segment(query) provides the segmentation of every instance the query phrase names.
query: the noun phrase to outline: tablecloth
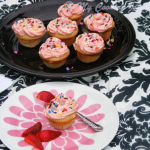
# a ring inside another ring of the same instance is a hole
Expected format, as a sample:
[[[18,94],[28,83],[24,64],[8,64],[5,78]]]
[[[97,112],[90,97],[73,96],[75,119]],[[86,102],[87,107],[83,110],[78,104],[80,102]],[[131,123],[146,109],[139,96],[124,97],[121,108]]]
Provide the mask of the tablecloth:
[[[62,81],[73,82],[89,86],[97,90],[107,96],[115,105],[118,111],[119,115],[119,127],[118,131],[116,135],[109,145],[104,148],[104,150],[150,150],[150,45],[149,47],[150,39],[150,0],[97,0],[103,6],[107,6],[111,7],[115,9],[126,16],[133,25],[136,33],[136,40],[133,48],[126,58],[109,69],[94,74],[89,76],[69,79],[64,79]],[[55,81],[59,81],[57,80],[47,79],[38,77],[34,77],[29,75],[25,75],[11,69],[1,63],[0,64],[0,73],[13,80],[13,85],[9,88],[0,94],[0,105],[2,105],[5,100],[13,94],[18,91],[29,86],[39,83]],[[1,19],[10,12],[21,7],[34,3],[43,1],[41,0],[0,0],[0,19]],[[8,149],[0,140],[0,149],[3,150],[8,150]]]

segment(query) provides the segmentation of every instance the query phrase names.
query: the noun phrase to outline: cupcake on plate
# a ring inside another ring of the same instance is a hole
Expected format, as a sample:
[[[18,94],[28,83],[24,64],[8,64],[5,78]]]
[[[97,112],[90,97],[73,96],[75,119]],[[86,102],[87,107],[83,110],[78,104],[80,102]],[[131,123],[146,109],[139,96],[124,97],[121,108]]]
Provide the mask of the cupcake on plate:
[[[46,105],[45,105],[44,109],[44,113],[46,117],[49,121],[50,125],[57,129],[65,129],[71,126],[73,123],[77,113],[77,106],[78,106],[74,99],[63,94],[58,94],[58,96],[57,94],[53,100],[51,100],[50,104]]]
[[[69,18],[69,19],[77,22],[77,26],[78,25],[80,24],[83,13],[83,11],[84,11],[82,6],[78,4],[70,3],[67,4],[65,3],[59,7],[58,10],[58,16],[61,17],[65,17]]]
[[[80,35],[76,38],[76,40],[74,44],[73,44],[75,51],[76,49],[78,59],[83,62],[85,63],[89,63],[94,62],[99,58],[103,51],[105,45],[104,42],[103,38],[96,33],[84,33]]]
[[[84,20],[85,26],[86,24],[86,30],[87,28],[88,32],[95,32],[99,34],[104,40],[105,41],[109,39],[111,35],[112,30],[115,26],[115,24],[111,15],[107,13],[105,13],[99,12],[101,13],[92,14],[87,16]]]
[[[12,25],[12,30],[13,28],[14,32],[18,39],[21,45],[23,45],[23,46],[31,48],[36,46],[41,42],[41,38],[45,35],[46,31],[46,29],[42,21],[38,20],[39,19],[29,18],[26,18],[22,19],[18,21],[14,22],[13,27]]]
[[[68,46],[72,45],[75,40],[75,38],[78,32],[78,27],[76,23],[76,22],[64,17],[59,17],[61,18],[57,18],[49,22],[49,24],[47,26],[47,30],[48,34],[52,37],[56,37],[60,39]]]
[[[55,69],[56,68],[58,68],[64,65],[66,61],[68,56],[69,56],[70,52],[66,44],[59,39],[54,37],[51,37],[47,39],[46,42],[41,45],[39,51],[39,55],[41,59],[42,59],[44,63],[47,67]]]

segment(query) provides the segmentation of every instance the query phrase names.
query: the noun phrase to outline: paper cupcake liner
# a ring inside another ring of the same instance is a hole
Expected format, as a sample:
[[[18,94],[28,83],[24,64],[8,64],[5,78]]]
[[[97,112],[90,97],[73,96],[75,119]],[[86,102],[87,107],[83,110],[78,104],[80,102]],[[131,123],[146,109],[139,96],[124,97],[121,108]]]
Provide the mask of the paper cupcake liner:
[[[41,42],[41,38],[32,40],[26,40],[20,39],[18,38],[19,41],[21,45],[25,46],[26,47],[32,48],[36,46]]]

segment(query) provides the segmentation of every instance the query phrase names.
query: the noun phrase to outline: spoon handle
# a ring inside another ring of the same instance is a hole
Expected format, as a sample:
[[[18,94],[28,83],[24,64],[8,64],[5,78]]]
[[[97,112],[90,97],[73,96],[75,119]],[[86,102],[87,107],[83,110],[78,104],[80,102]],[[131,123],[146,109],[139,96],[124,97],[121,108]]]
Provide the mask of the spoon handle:
[[[100,125],[95,123],[89,119],[78,112],[77,113],[77,114],[84,122],[90,126],[96,131],[102,131],[103,129],[104,128]]]

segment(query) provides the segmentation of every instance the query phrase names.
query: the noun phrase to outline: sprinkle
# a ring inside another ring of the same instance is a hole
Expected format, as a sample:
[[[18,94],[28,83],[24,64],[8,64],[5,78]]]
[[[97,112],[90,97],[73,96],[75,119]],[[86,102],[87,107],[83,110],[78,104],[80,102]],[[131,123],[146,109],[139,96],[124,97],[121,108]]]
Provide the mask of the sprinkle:
[[[99,49],[99,47],[94,48],[97,49]]]
[[[75,102],[72,102],[73,105]]]
[[[99,14],[99,11],[96,12]]]
[[[51,112],[54,113],[54,111],[55,110],[51,109]]]
[[[93,48],[93,46],[90,46],[90,48]]]
[[[51,113],[50,109],[49,111],[48,109],[48,113]]]
[[[92,28],[94,28],[93,24],[91,24]]]
[[[91,14],[89,18],[93,17],[92,16]]]
[[[25,25],[22,26],[25,27]]]
[[[39,30],[37,28],[33,28],[34,32],[35,31]]]
[[[66,71],[69,71],[69,67],[66,67]]]
[[[55,102],[54,105],[54,107],[57,107],[58,106]]]
[[[17,52],[19,51],[14,51],[15,54],[19,53]]]
[[[114,39],[109,40],[112,42],[114,42]]]
[[[72,109],[74,108],[70,107],[68,108]]]
[[[57,113],[58,115],[62,115],[62,113]]]
[[[40,28],[41,28],[41,26],[37,27]]]
[[[44,105],[45,110],[46,109],[46,105]]]
[[[109,44],[109,41],[107,41],[106,44]]]
[[[43,22],[40,22],[40,24],[43,24]]]
[[[74,99],[71,100],[74,101]]]
[[[67,111],[67,109],[65,108],[63,108],[63,111]]]
[[[105,18],[101,19],[104,20],[105,20]]]

